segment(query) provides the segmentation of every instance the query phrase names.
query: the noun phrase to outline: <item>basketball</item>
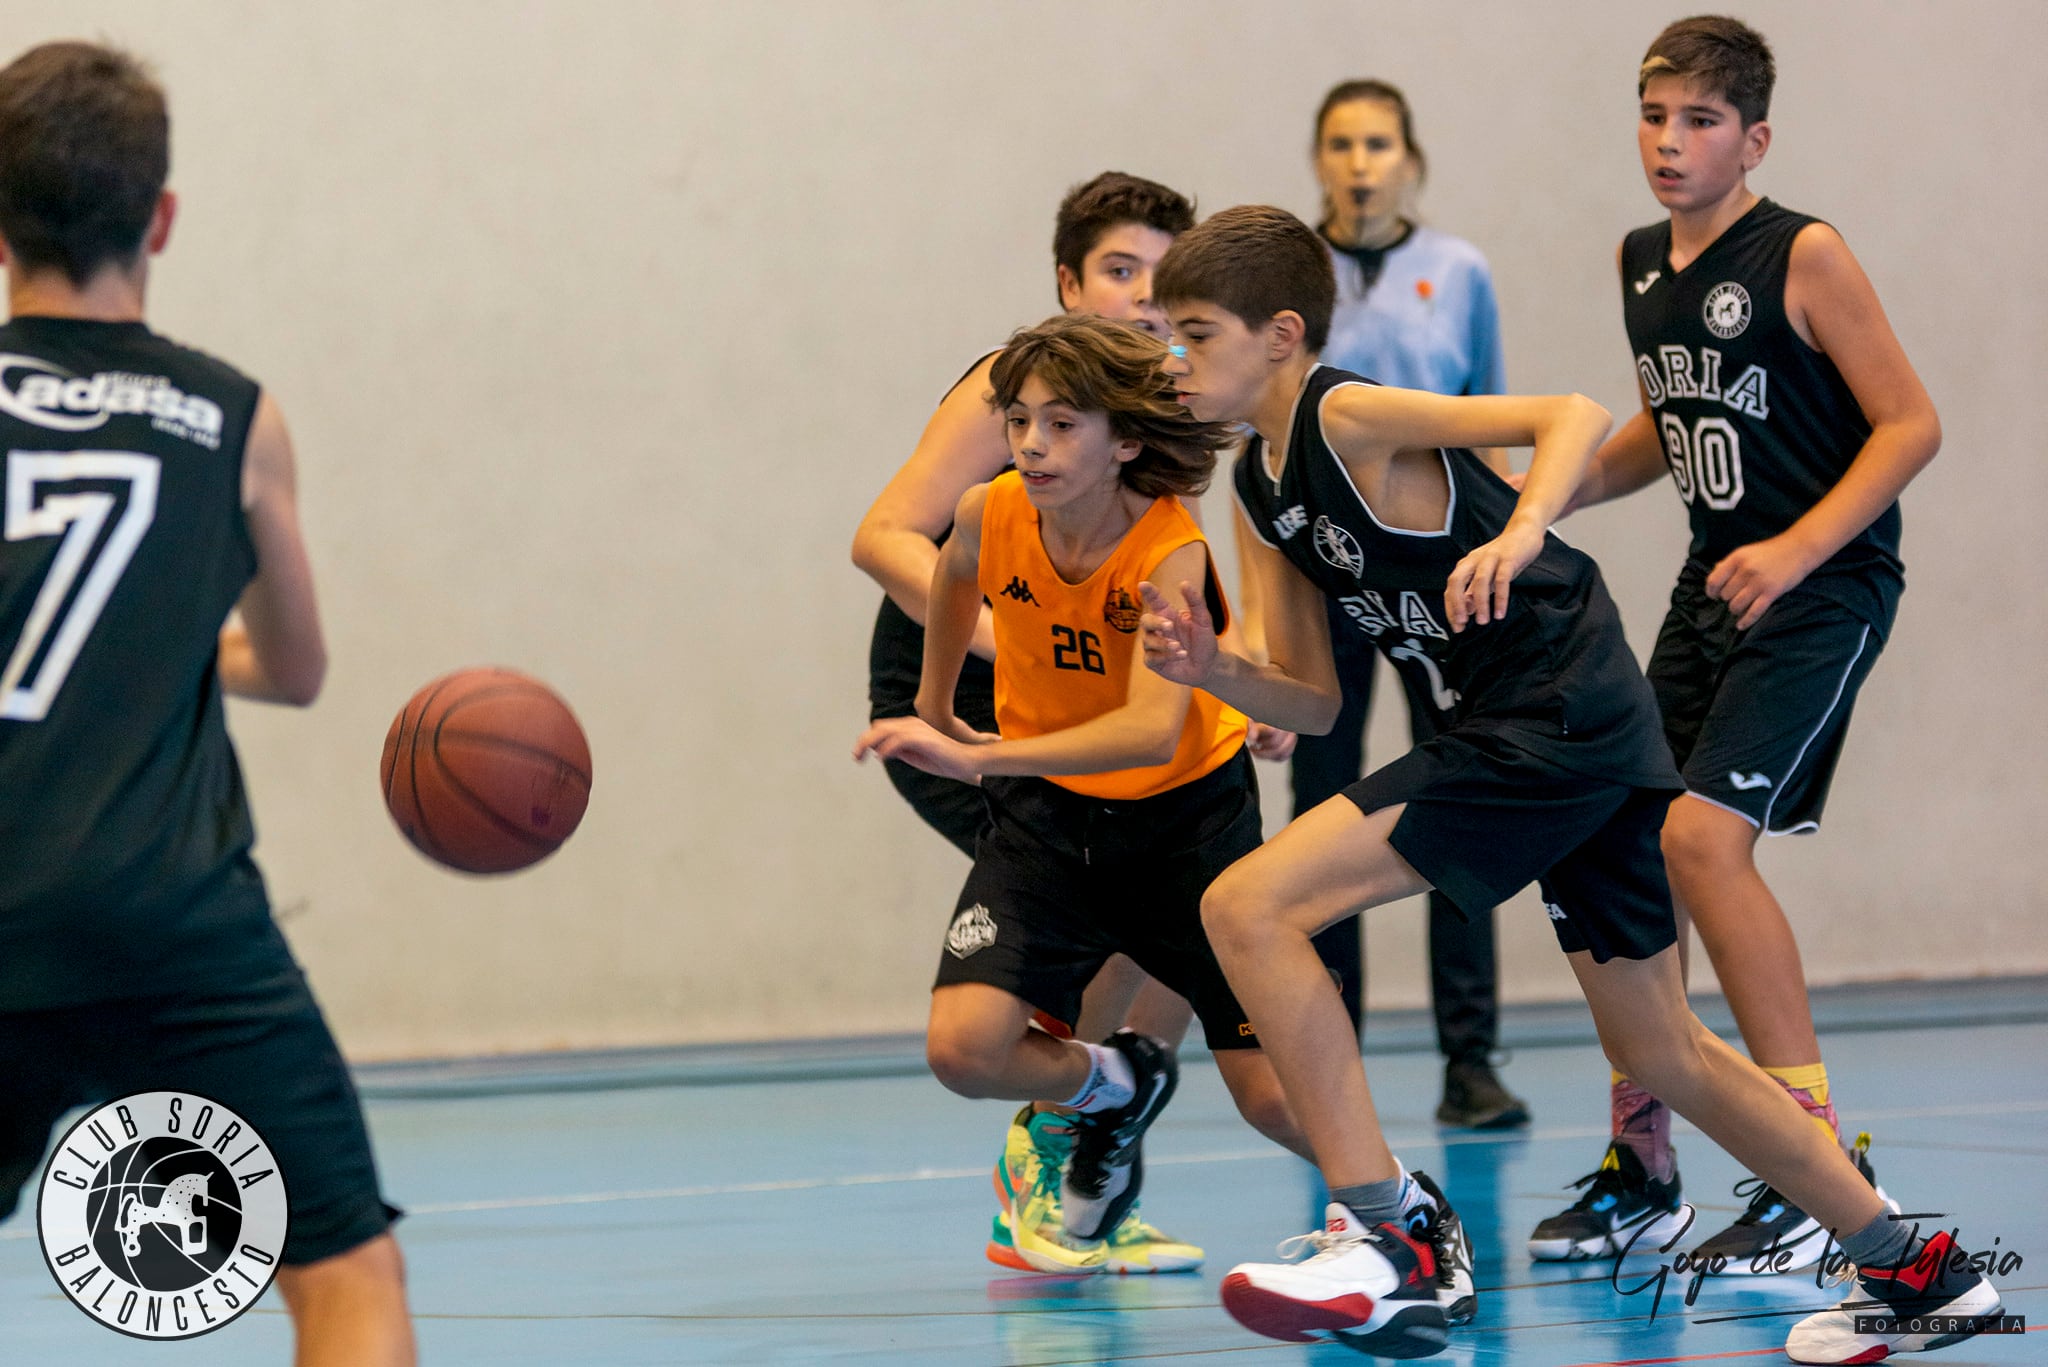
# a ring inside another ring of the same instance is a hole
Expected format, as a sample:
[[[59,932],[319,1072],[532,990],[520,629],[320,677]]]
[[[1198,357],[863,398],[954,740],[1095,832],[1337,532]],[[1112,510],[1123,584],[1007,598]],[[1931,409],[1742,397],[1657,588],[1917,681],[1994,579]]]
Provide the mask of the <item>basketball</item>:
[[[525,868],[548,856],[575,831],[585,812],[591,781],[591,758],[583,731],[567,704],[541,681],[510,669],[482,667],[453,672],[422,687],[396,716],[384,742],[380,772],[387,808],[402,833],[423,854],[446,867],[472,874],[505,873]]]

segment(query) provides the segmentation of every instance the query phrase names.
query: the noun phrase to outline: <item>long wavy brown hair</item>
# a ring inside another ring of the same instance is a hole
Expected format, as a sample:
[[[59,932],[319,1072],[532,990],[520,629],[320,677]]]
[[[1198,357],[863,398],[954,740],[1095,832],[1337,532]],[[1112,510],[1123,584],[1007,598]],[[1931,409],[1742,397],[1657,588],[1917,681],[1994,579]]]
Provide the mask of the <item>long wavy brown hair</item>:
[[[1000,414],[1015,402],[1026,380],[1036,375],[1059,401],[1079,411],[1105,413],[1113,437],[1140,441],[1141,452],[1121,466],[1120,477],[1126,486],[1145,496],[1198,495],[1210,485],[1219,451],[1235,440],[1234,428],[1226,424],[1200,422],[1177,400],[1174,382],[1162,369],[1168,355],[1165,344],[1136,328],[1091,315],[1060,315],[1013,335],[991,367],[990,406]]]

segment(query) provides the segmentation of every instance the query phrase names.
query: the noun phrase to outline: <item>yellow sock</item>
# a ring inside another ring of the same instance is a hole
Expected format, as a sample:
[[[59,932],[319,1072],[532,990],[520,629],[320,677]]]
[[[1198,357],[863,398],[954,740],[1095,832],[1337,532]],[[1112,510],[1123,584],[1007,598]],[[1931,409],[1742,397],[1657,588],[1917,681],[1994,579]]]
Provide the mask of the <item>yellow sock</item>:
[[[1829,1085],[1824,1063],[1789,1067],[1766,1067],[1762,1070],[1781,1085],[1823,1129],[1832,1141],[1839,1144],[1839,1127],[1836,1112],[1830,1101]]]

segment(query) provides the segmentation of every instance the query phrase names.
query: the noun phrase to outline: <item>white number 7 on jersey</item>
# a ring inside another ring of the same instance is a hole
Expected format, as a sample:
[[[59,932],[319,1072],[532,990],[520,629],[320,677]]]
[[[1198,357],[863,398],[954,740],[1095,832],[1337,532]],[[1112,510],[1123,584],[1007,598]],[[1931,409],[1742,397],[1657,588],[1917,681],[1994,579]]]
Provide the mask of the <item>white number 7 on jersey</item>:
[[[13,452],[9,453],[6,462],[4,536],[7,541],[63,536],[0,678],[0,719],[42,721],[155,514],[161,462],[153,456],[123,452]],[[101,534],[118,501],[114,494],[96,488],[72,493],[49,492],[37,502],[38,487],[85,481],[126,481],[130,486],[125,508],[102,547]],[[48,636],[50,643],[31,681],[23,681]],[[59,622],[59,615],[84,569],[84,581]]]

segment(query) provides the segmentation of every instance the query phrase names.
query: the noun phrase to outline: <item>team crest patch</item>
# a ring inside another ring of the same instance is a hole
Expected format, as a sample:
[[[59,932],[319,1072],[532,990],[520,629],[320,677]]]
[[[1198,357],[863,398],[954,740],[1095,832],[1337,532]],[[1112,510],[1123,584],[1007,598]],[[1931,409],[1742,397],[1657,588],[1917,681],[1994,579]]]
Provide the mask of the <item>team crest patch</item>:
[[[1703,310],[1704,325],[1719,339],[1731,339],[1741,334],[1746,328],[1751,318],[1751,299],[1742,284],[1730,281],[1717,285],[1707,296]]]
[[[963,960],[996,942],[997,928],[986,907],[978,903],[957,913],[946,937],[946,949],[955,957]]]
[[[1365,563],[1362,549],[1355,538],[1349,531],[1333,522],[1326,516],[1319,516],[1314,523],[1313,543],[1317,553],[1325,562],[1356,577],[1362,576]]]
[[[1126,634],[1134,633],[1139,626],[1142,609],[1140,604],[1130,593],[1120,586],[1114,586],[1109,590],[1104,607],[1105,621],[1117,631]]]
[[[106,1103],[80,1119],[58,1143],[44,1170],[38,1197],[38,1232],[46,1262],[64,1294],[86,1314],[118,1332],[145,1339],[186,1339],[220,1329],[250,1308],[274,1278],[288,1232],[287,1190],[272,1151],[252,1126],[219,1103],[190,1092],[165,1091],[136,1094]]]

